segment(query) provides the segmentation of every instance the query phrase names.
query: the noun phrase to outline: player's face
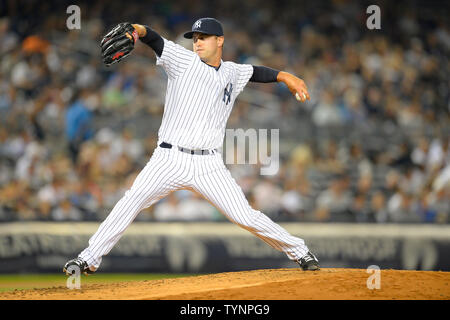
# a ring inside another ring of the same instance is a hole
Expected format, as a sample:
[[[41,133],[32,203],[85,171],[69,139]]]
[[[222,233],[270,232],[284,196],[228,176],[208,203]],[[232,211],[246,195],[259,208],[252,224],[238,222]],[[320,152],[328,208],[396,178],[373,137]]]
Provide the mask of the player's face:
[[[201,59],[205,61],[210,60],[214,58],[219,54],[220,54],[219,49],[223,43],[223,37],[219,37],[214,35],[208,35],[200,33],[194,33],[193,38],[193,51],[198,54]]]

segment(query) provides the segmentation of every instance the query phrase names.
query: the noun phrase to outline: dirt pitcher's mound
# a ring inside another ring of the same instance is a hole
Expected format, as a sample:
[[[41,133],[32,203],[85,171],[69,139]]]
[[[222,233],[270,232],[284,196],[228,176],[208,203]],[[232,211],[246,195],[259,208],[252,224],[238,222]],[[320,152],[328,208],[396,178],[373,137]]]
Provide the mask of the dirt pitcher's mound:
[[[299,269],[274,269],[239,272],[233,272],[190,277],[173,279],[96,284],[83,285],[81,279],[81,290],[71,290],[63,287],[17,291],[0,294],[0,299],[130,299],[211,300],[268,300],[339,299],[441,299],[450,299],[450,272],[388,270],[381,270],[379,280],[380,288],[369,289],[367,283],[370,276],[364,269],[324,269],[314,272],[304,272]],[[375,286],[376,281],[368,281]]]

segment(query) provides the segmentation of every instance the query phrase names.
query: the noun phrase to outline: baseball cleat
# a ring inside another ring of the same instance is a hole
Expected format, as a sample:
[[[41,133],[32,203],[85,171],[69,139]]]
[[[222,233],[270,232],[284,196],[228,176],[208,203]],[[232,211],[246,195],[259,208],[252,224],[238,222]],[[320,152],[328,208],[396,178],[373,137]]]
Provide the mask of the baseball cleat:
[[[80,258],[76,258],[71,260],[70,260],[65,264],[63,268],[63,272],[67,275],[73,275],[75,272],[74,268],[77,268],[83,273],[86,275],[89,275],[95,272],[91,270],[85,261]],[[71,270],[68,269],[70,268]]]
[[[300,267],[303,271],[313,271],[320,270],[320,268],[318,260],[311,252],[308,252],[306,255],[298,260],[296,261],[299,263]]]

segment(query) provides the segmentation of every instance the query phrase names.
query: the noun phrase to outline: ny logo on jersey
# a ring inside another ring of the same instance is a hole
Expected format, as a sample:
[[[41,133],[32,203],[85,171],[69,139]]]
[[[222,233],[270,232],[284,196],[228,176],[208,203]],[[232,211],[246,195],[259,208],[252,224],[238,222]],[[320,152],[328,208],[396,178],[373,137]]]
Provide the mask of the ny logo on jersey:
[[[203,21],[199,20],[195,22],[194,25],[194,29],[199,29],[201,26],[201,22]]]
[[[228,83],[225,89],[224,90],[223,102],[224,102],[228,105],[231,99],[231,95],[233,88],[232,83]]]

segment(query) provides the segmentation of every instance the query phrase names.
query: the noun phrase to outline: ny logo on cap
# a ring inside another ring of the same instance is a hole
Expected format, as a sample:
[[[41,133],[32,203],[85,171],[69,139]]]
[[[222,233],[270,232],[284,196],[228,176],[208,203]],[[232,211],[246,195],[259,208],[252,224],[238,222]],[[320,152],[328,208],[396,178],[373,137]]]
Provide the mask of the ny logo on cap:
[[[201,22],[203,21],[199,20],[195,22],[194,25],[194,29],[199,29],[201,26]]]

